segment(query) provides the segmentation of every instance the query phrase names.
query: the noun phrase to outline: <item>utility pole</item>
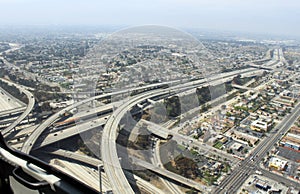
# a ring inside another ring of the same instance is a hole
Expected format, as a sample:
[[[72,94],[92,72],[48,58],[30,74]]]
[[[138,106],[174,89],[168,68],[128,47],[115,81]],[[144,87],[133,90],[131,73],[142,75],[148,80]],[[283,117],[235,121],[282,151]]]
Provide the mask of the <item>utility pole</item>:
[[[98,166],[99,177],[100,189],[100,194],[104,193],[102,191],[102,177],[101,173],[103,168],[103,165],[101,164],[99,165]]]

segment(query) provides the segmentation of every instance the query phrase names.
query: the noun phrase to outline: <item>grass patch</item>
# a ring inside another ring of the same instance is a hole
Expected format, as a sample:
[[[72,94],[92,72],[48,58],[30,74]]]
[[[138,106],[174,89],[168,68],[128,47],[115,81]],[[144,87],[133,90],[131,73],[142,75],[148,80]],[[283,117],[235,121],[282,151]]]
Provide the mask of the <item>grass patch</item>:
[[[222,143],[218,141],[219,142],[215,143],[213,147],[218,148],[216,149],[221,149],[223,145]]]

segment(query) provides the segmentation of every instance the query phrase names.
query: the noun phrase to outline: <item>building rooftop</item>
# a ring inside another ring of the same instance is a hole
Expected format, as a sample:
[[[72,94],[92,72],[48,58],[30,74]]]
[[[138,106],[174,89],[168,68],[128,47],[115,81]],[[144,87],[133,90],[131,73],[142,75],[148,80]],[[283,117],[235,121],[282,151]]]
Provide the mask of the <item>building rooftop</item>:
[[[272,157],[271,159],[270,157],[269,163],[269,167],[273,167],[277,169],[278,170],[282,170],[286,167],[287,163],[287,162],[286,160],[282,160],[282,159],[276,157]]]

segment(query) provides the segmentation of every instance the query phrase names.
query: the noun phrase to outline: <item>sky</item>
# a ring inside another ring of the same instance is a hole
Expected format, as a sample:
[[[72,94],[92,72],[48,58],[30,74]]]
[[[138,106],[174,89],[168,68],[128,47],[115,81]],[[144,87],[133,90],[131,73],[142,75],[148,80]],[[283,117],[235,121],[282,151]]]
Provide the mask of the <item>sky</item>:
[[[130,25],[138,25],[153,24],[180,27],[234,31],[289,35],[300,36],[300,0],[0,0],[0,25]]]

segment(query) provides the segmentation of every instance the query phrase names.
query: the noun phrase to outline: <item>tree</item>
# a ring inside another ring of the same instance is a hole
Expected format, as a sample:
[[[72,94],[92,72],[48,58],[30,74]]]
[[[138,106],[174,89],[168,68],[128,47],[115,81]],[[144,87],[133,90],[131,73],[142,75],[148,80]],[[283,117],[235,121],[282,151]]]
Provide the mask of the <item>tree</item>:
[[[227,152],[228,153],[233,153],[233,150],[232,149],[228,149]]]

